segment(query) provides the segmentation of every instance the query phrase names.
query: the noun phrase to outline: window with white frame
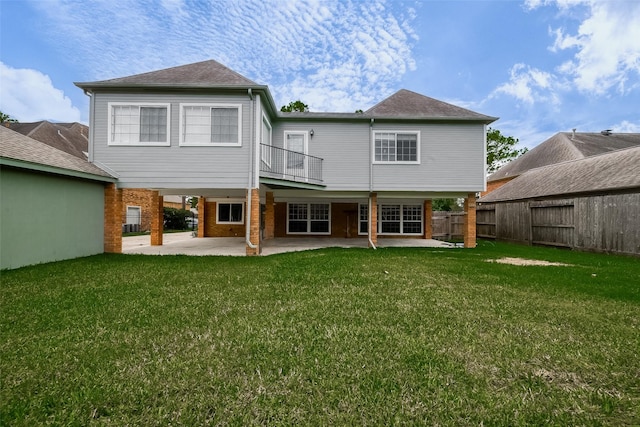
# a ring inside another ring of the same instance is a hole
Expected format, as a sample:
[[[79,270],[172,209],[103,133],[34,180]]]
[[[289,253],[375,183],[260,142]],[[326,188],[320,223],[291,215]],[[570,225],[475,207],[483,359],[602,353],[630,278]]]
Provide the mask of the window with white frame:
[[[180,145],[198,145],[241,146],[241,105],[237,104],[181,104],[180,125]]]
[[[419,140],[420,132],[394,132],[389,131],[385,132],[374,132],[374,163],[419,163],[419,150],[420,144]]]
[[[288,203],[287,222],[287,234],[330,234],[330,204],[326,203]]]
[[[272,132],[272,128],[269,122],[265,116],[263,116],[262,127],[262,136],[261,143],[263,144],[261,148],[261,159],[267,166],[271,167],[271,158]]]
[[[108,103],[109,116],[108,145],[170,145],[169,136],[169,104],[154,104]]]
[[[244,224],[244,202],[217,202],[217,223],[232,224]]]
[[[423,231],[423,208],[421,204],[379,204],[377,207],[377,233],[382,235],[386,234],[399,235],[421,235]],[[359,204],[359,234],[367,234],[369,221],[367,204]]]
[[[141,208],[138,206],[127,206],[126,209],[126,224],[134,224],[138,225],[141,224]]]

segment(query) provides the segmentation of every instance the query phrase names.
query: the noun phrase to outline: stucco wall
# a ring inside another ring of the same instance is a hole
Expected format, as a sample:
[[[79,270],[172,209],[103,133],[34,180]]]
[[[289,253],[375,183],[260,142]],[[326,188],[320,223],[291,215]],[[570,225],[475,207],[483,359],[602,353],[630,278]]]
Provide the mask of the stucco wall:
[[[68,259],[102,253],[104,243],[104,187],[102,183],[53,175],[35,173],[4,167],[0,169],[0,269],[12,269],[27,265]]]

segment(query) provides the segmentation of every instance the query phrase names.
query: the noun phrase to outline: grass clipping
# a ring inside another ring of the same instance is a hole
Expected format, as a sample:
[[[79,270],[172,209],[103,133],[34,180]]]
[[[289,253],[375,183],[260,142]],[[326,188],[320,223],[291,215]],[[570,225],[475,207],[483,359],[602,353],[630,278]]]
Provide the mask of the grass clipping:
[[[522,266],[570,266],[570,264],[563,263],[557,262],[552,262],[541,260],[536,260],[520,258],[506,257],[496,259],[488,259],[487,262],[515,265]]]

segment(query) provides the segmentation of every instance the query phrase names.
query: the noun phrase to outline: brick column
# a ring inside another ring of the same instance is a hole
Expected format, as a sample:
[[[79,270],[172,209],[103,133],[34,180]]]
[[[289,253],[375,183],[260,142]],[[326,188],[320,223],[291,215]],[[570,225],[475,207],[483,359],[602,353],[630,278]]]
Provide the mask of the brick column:
[[[370,198],[370,206],[371,208],[369,214],[369,225],[370,239],[373,244],[377,246],[377,193],[370,193],[369,200]],[[371,246],[371,243],[368,244]]]
[[[205,237],[206,223],[207,223],[206,216],[206,198],[202,196],[198,198],[198,203],[197,207],[198,213],[198,225],[197,238],[201,238]]]
[[[273,192],[266,192],[265,205],[265,228],[264,239],[270,239],[274,238],[275,232],[275,209],[274,196]]]
[[[260,224],[260,208],[259,189],[254,188],[247,191],[247,197],[251,197],[251,210],[248,214],[250,222],[250,242],[257,247],[251,248],[247,243],[246,248],[246,256],[255,256],[260,254],[259,242]]]
[[[432,200],[428,199],[429,200],[424,200],[423,212],[424,222],[424,239],[432,239],[433,232],[432,223]]]
[[[464,248],[476,248],[476,200],[475,193],[469,193],[467,198],[465,198],[464,207],[465,212],[464,229]]]
[[[151,246],[161,246],[163,243],[163,228],[164,224],[163,205],[163,196],[160,196],[158,191],[153,191],[152,198],[151,208],[152,212],[151,223]]]
[[[117,188],[116,183],[112,183],[105,186],[104,193],[104,253],[122,253],[122,190]]]

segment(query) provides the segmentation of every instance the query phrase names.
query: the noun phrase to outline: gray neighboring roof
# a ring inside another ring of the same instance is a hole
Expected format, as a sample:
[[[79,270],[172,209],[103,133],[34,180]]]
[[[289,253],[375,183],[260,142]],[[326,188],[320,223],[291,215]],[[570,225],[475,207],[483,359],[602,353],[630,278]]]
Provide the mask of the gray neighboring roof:
[[[591,156],[628,148],[640,146],[640,134],[626,133],[612,133],[608,135],[600,133],[575,133],[574,137],[572,132],[561,132],[554,135],[523,155],[505,165],[488,177],[488,182],[517,176],[528,170],[535,168],[567,161],[584,159]]]
[[[79,87],[85,89],[127,87],[233,87],[253,87],[258,85],[254,82],[214,60],[200,62],[124,77],[92,82],[79,82],[73,83]]]
[[[480,203],[518,200],[583,193],[596,193],[640,188],[640,146],[638,147],[619,150],[578,160],[570,161],[528,170],[509,182],[479,199]]]
[[[10,129],[55,148],[85,160],[87,159],[88,143],[89,127],[76,122],[72,123],[53,123],[45,121],[30,123],[8,123]]]
[[[419,94],[405,89],[402,89],[387,98],[364,112],[366,116],[374,118],[411,118],[457,120],[475,120],[489,124],[498,118],[488,116]]]
[[[51,167],[57,170],[73,171],[83,174],[94,175],[96,178],[100,177],[114,179],[111,175],[89,162],[75,156],[52,147],[41,142],[23,135],[4,126],[0,126],[0,157],[4,159],[15,160],[19,162],[1,162],[5,164],[15,165],[19,164],[31,169],[41,170],[38,165]],[[46,168],[46,172],[54,170]],[[60,171],[63,175],[64,171]]]

